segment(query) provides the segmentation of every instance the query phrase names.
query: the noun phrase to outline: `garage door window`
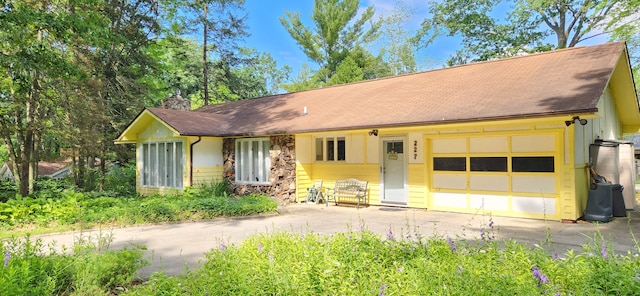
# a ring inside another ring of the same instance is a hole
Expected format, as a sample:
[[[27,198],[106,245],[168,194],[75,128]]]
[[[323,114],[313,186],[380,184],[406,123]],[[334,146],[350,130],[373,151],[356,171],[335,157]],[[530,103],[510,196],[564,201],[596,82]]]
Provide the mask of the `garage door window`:
[[[466,157],[434,157],[433,166],[434,171],[466,171]]]
[[[507,157],[470,157],[470,170],[476,172],[507,172]]]
[[[512,157],[512,172],[555,172],[554,163],[554,156],[541,156],[539,157]]]

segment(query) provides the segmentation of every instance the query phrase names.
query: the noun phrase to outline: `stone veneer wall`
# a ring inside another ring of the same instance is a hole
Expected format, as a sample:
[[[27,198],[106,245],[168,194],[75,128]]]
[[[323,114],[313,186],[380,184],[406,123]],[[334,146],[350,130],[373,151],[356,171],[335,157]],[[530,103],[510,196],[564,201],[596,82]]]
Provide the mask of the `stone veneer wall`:
[[[170,96],[162,101],[162,108],[165,109],[170,109],[187,111],[191,111],[191,105],[189,100],[184,98],[180,96],[180,94],[175,95],[177,96]]]
[[[295,163],[295,138],[293,135],[275,136],[270,137],[270,150],[271,164],[270,175],[271,185],[257,185],[235,184],[235,141],[231,138],[225,138],[223,142],[224,175],[229,182],[231,189],[235,194],[244,195],[254,193],[267,194],[280,200],[286,204],[295,201],[296,186]]]

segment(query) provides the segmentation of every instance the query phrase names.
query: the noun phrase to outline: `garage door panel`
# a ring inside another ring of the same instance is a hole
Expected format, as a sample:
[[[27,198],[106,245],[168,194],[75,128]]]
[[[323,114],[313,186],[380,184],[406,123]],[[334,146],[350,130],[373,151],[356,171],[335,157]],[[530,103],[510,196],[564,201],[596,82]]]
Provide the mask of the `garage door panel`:
[[[555,215],[556,213],[556,199],[554,198],[523,197],[519,196],[512,196],[512,211],[516,212]]]
[[[477,209],[487,210],[504,211],[508,211],[509,207],[509,196],[486,195],[474,194],[470,194],[470,203],[472,208]]]
[[[477,175],[471,175],[470,178],[470,190],[495,191],[501,191],[505,192],[509,190],[508,185],[508,176],[499,176]]]
[[[432,144],[433,153],[466,153],[467,151],[466,138],[457,138],[455,139],[435,139],[432,141],[433,145]]]
[[[508,137],[475,137],[470,139],[470,153],[483,153],[504,152],[508,152]]]
[[[465,174],[434,174],[433,180],[434,178],[433,184],[434,188],[439,189],[459,189],[463,190],[466,189],[467,178]]]
[[[434,201],[433,205],[437,207],[462,208],[468,208],[467,201],[467,194],[461,193],[447,193],[437,192],[433,194],[433,199]]]
[[[512,191],[517,192],[540,193],[556,193],[555,176],[551,175],[552,176],[512,176]]]
[[[528,135],[524,136],[512,136],[512,152],[551,152],[555,151],[555,139],[554,135]]]

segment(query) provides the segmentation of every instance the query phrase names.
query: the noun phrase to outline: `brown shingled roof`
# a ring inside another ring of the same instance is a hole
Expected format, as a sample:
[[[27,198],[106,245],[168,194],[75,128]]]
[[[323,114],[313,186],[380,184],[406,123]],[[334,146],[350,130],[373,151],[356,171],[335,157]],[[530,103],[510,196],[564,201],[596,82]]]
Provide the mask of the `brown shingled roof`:
[[[519,57],[490,61],[400,76],[292,93],[202,107],[191,113],[203,113],[226,117],[227,125],[202,126],[196,130],[222,136],[261,135],[361,128],[426,124],[529,117],[557,114],[570,114],[598,111],[596,106],[625,47],[623,42],[595,46],[571,48]],[[187,127],[189,117],[175,118]],[[309,114],[303,115],[305,106]]]
[[[47,176],[52,175],[70,165],[72,161],[69,159],[57,161],[48,162],[42,161],[38,162],[38,176]],[[13,162],[6,162],[6,163],[11,171],[13,168]]]
[[[162,120],[184,136],[217,136],[223,130],[229,130],[228,122],[229,120],[228,116],[222,115],[215,115],[199,112],[183,111],[179,110],[156,108],[147,108],[150,112]]]

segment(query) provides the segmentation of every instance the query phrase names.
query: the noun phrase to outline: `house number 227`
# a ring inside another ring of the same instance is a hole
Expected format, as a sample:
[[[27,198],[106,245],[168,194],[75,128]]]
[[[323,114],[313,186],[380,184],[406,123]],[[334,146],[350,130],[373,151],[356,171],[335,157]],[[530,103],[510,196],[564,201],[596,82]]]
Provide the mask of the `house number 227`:
[[[413,149],[414,155],[413,153],[414,159],[417,159],[418,145],[418,141],[416,140],[415,139],[413,145]]]

